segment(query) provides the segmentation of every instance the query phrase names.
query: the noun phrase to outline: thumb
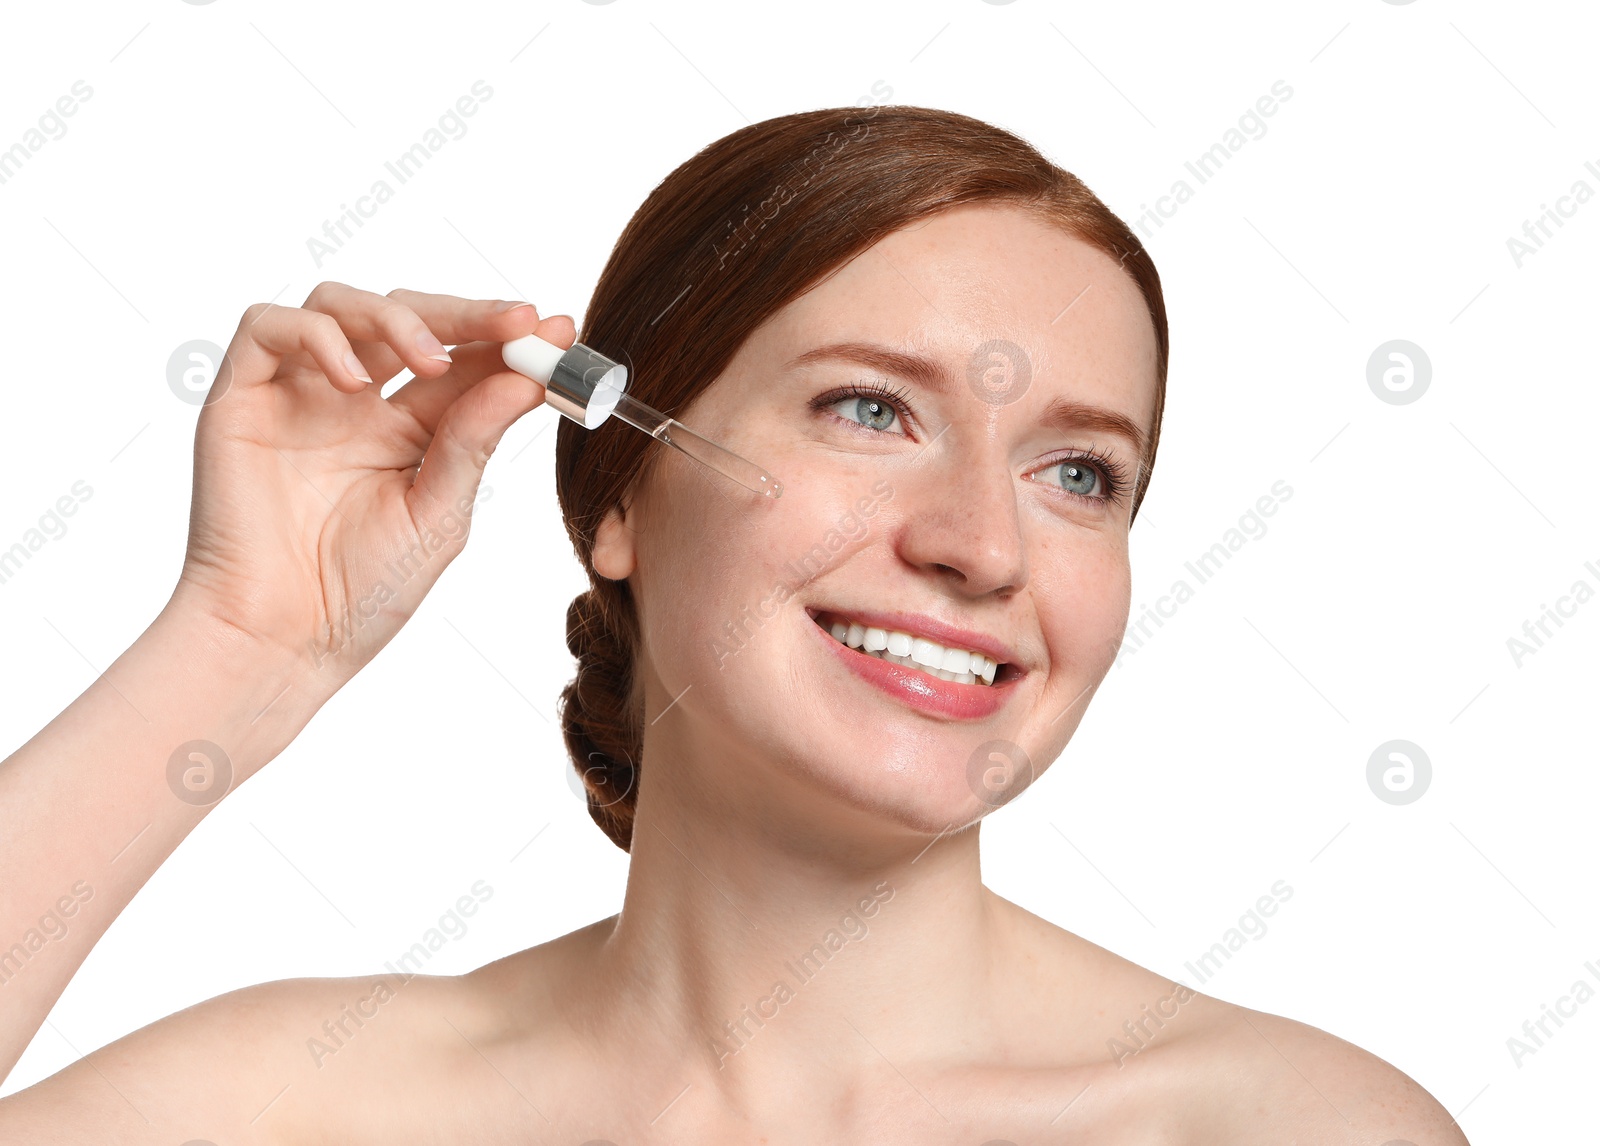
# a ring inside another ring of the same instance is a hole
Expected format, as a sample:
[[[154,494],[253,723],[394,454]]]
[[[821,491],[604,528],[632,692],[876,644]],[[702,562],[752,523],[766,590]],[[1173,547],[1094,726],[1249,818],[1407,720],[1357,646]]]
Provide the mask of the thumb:
[[[457,398],[446,410],[423,457],[408,498],[413,518],[419,525],[436,526],[447,516],[455,515],[455,507],[473,504],[488,461],[511,424],[544,402],[545,389],[539,382],[509,370],[489,375]]]

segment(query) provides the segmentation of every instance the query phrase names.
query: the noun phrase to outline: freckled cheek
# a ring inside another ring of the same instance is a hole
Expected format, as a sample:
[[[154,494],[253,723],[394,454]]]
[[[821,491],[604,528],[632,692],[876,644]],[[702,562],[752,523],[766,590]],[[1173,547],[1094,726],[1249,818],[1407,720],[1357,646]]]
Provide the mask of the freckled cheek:
[[[828,567],[862,545],[879,528],[879,511],[892,503],[893,491],[878,466],[846,456],[792,449],[771,454],[772,475],[784,485],[779,499],[749,499],[741,504],[741,516],[737,522],[753,565],[794,582],[796,569],[801,579],[822,575]]]
[[[868,540],[877,517],[863,513],[855,490],[797,473],[779,499],[763,499],[739,489],[713,490],[698,482],[674,488],[671,513],[657,518],[641,554],[648,585],[650,624],[666,647],[678,650],[678,663],[697,675],[722,667],[776,636],[766,627],[797,608],[793,595],[804,593]],[[875,511],[869,487],[867,512]]]
[[[878,471],[812,467],[817,471],[806,475],[791,493],[788,487],[775,506],[780,512],[771,516],[770,560],[792,577],[821,580],[884,534],[887,519],[893,516],[894,488]]]
[[[1046,574],[1051,586],[1047,594],[1038,591],[1043,570],[1035,572],[1036,600],[1056,671],[1067,671],[1080,680],[1100,677],[1109,670],[1118,654],[1128,615],[1131,578],[1125,550],[1075,554],[1071,560],[1059,560]]]

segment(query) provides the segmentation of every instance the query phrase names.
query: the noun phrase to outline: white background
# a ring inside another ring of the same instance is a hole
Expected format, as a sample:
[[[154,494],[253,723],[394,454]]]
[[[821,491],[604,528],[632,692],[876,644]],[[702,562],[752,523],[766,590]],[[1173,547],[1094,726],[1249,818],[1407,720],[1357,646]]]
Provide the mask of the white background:
[[[1598,400],[1591,341],[1600,204],[1590,200],[1518,267],[1506,242],[1580,180],[1600,190],[1593,56],[1598,20],[1588,6],[1416,3],[988,4],[479,3],[449,6],[149,2],[8,6],[0,90],[0,150],[15,144],[78,79],[94,93],[0,190],[7,373],[0,548],[10,547],[79,479],[94,495],[1,591],[7,751],[30,738],[136,638],[168,598],[184,552],[196,407],[168,389],[167,358],[193,338],[226,345],[246,305],[298,304],[321,279],[530,301],[578,317],[621,226],[657,182],[700,147],[750,122],[801,109],[889,100],[959,110],[1018,132],[1132,221],[1183,178],[1195,194],[1146,238],[1164,281],[1174,348],[1160,455],[1133,541],[1135,619],[1280,479],[1294,491],[1258,535],[1111,674],[1057,765],[984,830],[985,879],[1003,896],[1175,980],[1279,879],[1293,896],[1203,990],[1322,1027],[1397,1064],[1456,1114],[1473,1143],[1573,1140],[1600,1062],[1600,1002],[1589,1002],[1519,1067],[1506,1041],[1600,962],[1594,871],[1597,603],[1587,603],[1519,667],[1506,642],[1581,579],[1600,589],[1591,443]],[[402,633],[267,770],[222,803],[163,867],[100,943],[5,1086],[9,1093],[156,1017],[238,986],[282,977],[361,975],[396,957],[479,879],[494,895],[428,970],[460,972],[615,912],[627,864],[574,798],[553,705],[573,666],[562,640],[566,603],[585,586],[557,514],[550,410],[514,425],[490,465],[470,544]],[[317,265],[306,245],[479,80],[494,89],[475,117],[340,250]],[[1367,787],[1368,756],[1392,738],[1420,745],[1433,767],[1425,795],[1395,807]],[[1433,381],[1415,403],[1385,403],[1367,385],[1368,356],[1392,338],[1424,349]],[[1281,79],[1293,94],[1204,186],[1185,170]]]

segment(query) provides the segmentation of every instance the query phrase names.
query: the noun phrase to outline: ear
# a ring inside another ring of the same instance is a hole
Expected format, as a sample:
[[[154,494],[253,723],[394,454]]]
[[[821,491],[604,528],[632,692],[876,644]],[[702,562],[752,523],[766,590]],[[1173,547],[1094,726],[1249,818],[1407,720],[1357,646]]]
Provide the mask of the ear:
[[[633,510],[628,505],[620,508],[614,507],[608,511],[597,529],[591,559],[596,573],[610,580],[625,580],[637,566],[636,536],[638,532],[637,524],[628,519]]]

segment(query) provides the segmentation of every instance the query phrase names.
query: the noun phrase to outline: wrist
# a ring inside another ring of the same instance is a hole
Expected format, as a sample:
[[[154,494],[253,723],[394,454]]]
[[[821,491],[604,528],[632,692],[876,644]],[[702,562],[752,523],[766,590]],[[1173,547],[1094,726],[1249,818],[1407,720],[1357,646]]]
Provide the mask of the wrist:
[[[221,744],[247,776],[282,750],[334,692],[300,650],[289,649],[255,637],[176,594],[135,643],[135,650],[167,694],[185,696],[196,718],[210,731],[202,737]]]

